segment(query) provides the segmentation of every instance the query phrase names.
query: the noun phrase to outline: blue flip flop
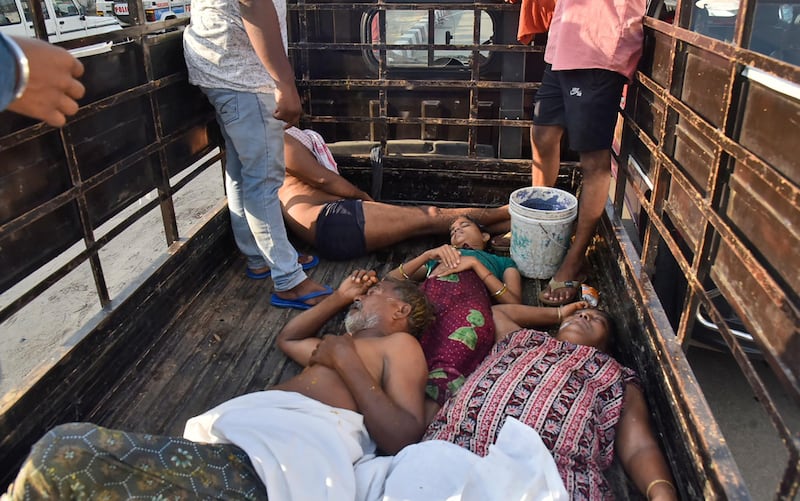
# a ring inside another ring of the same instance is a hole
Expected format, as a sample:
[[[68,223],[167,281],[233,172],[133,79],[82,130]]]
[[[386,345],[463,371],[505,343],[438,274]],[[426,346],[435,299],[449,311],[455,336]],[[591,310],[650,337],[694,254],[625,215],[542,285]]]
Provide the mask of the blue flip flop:
[[[302,310],[310,309],[313,305],[307,304],[306,301],[318,297],[332,294],[334,290],[326,285],[324,290],[313,292],[299,297],[295,299],[287,299],[281,298],[275,294],[272,293],[270,303],[274,306],[284,308],[292,308]]]
[[[271,269],[261,273],[256,273],[247,267],[245,272],[246,276],[252,279],[259,280],[265,279],[271,276]],[[316,256],[311,256],[312,260],[307,263],[302,264],[303,270],[307,270],[312,268],[319,263],[319,258]]]

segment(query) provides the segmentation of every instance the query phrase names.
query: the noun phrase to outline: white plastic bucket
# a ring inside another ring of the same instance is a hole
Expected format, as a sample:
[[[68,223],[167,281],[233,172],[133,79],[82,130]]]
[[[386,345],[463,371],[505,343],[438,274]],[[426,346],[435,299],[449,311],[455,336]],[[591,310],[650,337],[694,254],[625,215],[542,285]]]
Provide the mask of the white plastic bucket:
[[[547,187],[526,187],[514,191],[510,196],[511,236],[510,254],[522,275],[529,278],[544,279],[552,277],[558,269],[570,244],[572,232],[572,224],[577,215],[578,202],[575,196],[563,190]]]

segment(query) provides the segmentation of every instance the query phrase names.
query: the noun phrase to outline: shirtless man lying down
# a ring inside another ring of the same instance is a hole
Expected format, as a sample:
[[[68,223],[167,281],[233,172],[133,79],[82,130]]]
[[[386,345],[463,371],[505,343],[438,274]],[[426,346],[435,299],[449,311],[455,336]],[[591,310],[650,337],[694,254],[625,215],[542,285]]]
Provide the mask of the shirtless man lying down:
[[[320,136],[312,131],[302,131],[296,128],[289,128],[284,136],[285,148],[286,177],[279,194],[285,222],[296,235],[315,247],[321,256],[333,260],[346,260],[360,257],[375,250],[389,246],[409,238],[437,234],[448,235],[450,223],[458,216],[468,215],[485,227],[488,233],[507,232],[510,228],[510,217],[507,206],[495,208],[441,208],[425,205],[405,206],[380,203],[339,175],[334,161]]]

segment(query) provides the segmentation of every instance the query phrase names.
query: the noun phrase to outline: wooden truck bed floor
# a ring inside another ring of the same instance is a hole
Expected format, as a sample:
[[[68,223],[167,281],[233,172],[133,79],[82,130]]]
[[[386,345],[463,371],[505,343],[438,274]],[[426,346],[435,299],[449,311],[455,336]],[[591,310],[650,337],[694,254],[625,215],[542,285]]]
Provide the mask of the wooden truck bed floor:
[[[223,208],[208,217],[190,239],[171,245],[168,257],[132,294],[120,301],[44,376],[14,401],[8,401],[0,425],[2,448],[0,471],[15,472],[34,441],[54,425],[71,421],[87,421],[111,428],[155,434],[181,435],[186,420],[238,395],[261,390],[296,374],[300,368],[284,356],[273,342],[281,328],[298,311],[269,306],[272,281],[246,278],[244,261],[233,242],[227,210]],[[691,498],[709,489],[709,483],[721,478],[737,489],[738,472],[721,439],[676,341],[658,335],[665,320],[657,308],[640,309],[651,296],[646,284],[637,283],[638,263],[628,260],[630,242],[624,238],[618,219],[604,219],[588,256],[589,282],[600,290],[601,304],[617,318],[619,360],[640,373],[653,420],[673,470]],[[401,262],[443,242],[444,236],[410,241],[356,260],[341,262],[323,261],[308,272],[316,281],[336,287],[355,268],[374,269],[381,277]],[[618,499],[631,499],[635,492],[618,463],[606,474]],[[533,304],[547,280],[523,279],[523,304]],[[693,450],[690,442],[668,440],[699,430],[711,437],[708,448]],[[321,332],[343,333],[343,312],[326,325]],[[697,463],[710,455],[715,457],[710,480],[706,471],[697,472]],[[299,252],[314,252],[306,246],[297,246]],[[675,405],[678,393],[682,399],[680,408]]]
[[[287,359],[274,343],[279,330],[298,311],[270,306],[269,301],[272,285],[270,280],[254,280],[244,276],[245,261],[231,248],[232,257],[214,270],[207,286],[171,326],[133,370],[128,372],[114,392],[93,411],[89,420],[108,427],[161,434],[182,434],[185,420],[235,396],[263,389],[297,373],[299,366]],[[349,272],[356,268],[375,269],[381,277],[400,263],[427,249],[442,243],[442,237],[419,239],[353,261],[337,262],[322,259],[319,265],[307,272],[316,281],[336,287]],[[531,304],[546,281],[523,279],[525,303]],[[343,313],[328,323],[324,332],[343,333]]]

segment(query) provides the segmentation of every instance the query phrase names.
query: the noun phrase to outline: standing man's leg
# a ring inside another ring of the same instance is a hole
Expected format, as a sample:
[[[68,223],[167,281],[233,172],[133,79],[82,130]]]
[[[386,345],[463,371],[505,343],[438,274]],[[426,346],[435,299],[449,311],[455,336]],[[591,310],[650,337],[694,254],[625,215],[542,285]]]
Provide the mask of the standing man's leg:
[[[583,177],[574,239],[562,263],[547,288],[540,296],[540,300],[546,304],[562,304],[576,299],[585,274],[584,267],[585,254],[603,211],[609,190],[611,166],[610,149],[622,91],[626,80],[622,75],[606,70],[591,69],[549,72],[557,80],[563,105],[563,117],[571,148],[580,153],[580,165]],[[534,148],[534,171],[536,171],[537,153],[542,164],[553,161],[545,147]],[[536,131],[536,126],[531,138],[547,146],[547,132]],[[543,170],[540,179],[554,183],[558,169],[555,174]],[[549,66],[542,84],[544,89]],[[540,133],[545,136],[545,141],[538,138]]]
[[[551,70],[551,66],[547,64],[544,71],[541,85],[535,96],[533,119],[534,124],[530,131],[530,137],[532,152],[532,186],[554,186],[560,167],[560,146],[566,122],[564,100],[560,83],[555,73]]]
[[[568,302],[576,298],[580,285],[579,281],[585,276],[584,265],[585,254],[596,230],[597,224],[603,212],[610,184],[610,153],[607,149],[593,152],[580,153],[580,162],[583,179],[579,201],[579,209],[574,238],[556,274],[552,277],[553,281],[562,282],[573,281],[573,287],[563,287],[552,290],[545,290],[542,295],[548,302],[561,303]]]
[[[308,278],[297,260],[297,253],[289,241],[281,212],[278,191],[284,180],[285,170],[283,151],[283,123],[272,116],[275,106],[274,96],[267,94],[257,94],[218,89],[204,89],[216,111],[224,134],[228,151],[226,166],[226,186],[233,231],[239,248],[246,255],[250,269],[270,267],[277,297],[289,300],[301,299],[307,295],[330,290]],[[309,305],[319,301],[322,297],[314,297],[304,301]]]
[[[549,63],[545,69],[540,87],[535,97],[535,104],[533,118],[534,125],[531,129],[530,136],[532,152],[532,186],[555,186],[560,166],[561,153],[560,149],[562,137],[566,126],[566,114],[563,90],[558,74],[553,72]],[[551,299],[547,297],[545,301]]]
[[[238,114],[238,100],[234,91],[210,89],[204,89],[210,100],[217,110],[217,118],[225,143],[226,153],[225,176],[225,185],[232,230],[236,244],[242,254],[246,257],[247,265],[250,269],[257,269],[267,266],[266,260],[260,251],[249,226],[245,212],[243,193],[242,170],[243,166],[234,144],[225,127],[225,121],[234,119]]]
[[[2,498],[16,501],[31,499],[164,499],[177,500],[218,499],[267,500],[266,489],[256,473],[246,453],[234,445],[200,444],[181,438],[132,433],[103,428],[89,423],[70,423],[53,428],[33,446],[16,479]]]
[[[554,125],[533,125],[530,132],[530,137],[533,157],[531,173],[533,186],[547,186],[551,187],[555,185],[560,166],[560,145],[562,136],[564,130],[562,126]]]

